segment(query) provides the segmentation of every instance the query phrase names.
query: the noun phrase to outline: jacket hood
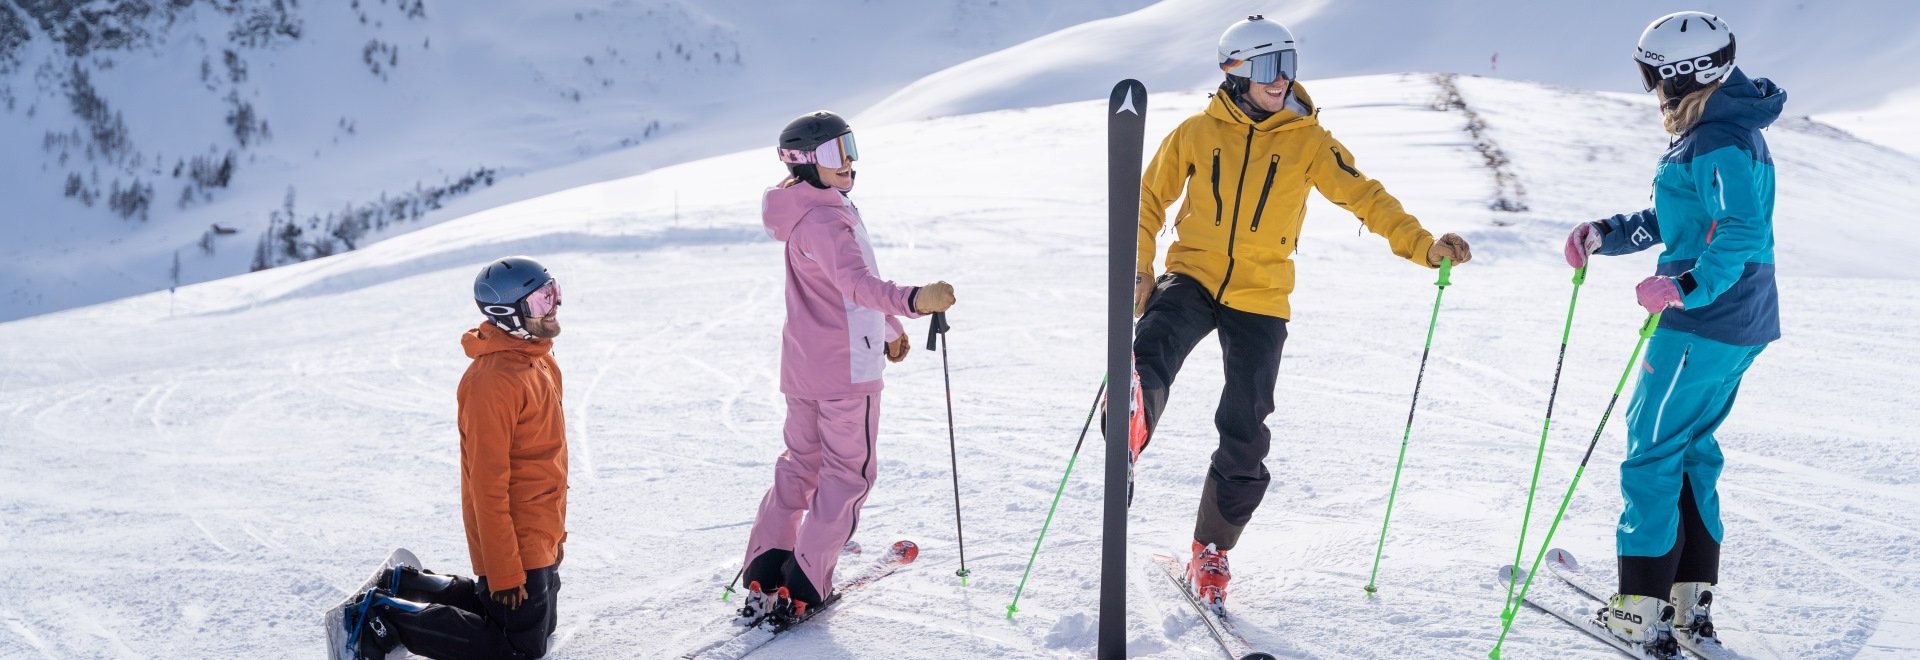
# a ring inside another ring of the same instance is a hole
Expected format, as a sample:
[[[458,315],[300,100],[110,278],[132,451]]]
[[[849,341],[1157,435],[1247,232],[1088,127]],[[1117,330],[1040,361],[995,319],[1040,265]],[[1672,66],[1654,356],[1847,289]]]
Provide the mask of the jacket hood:
[[[1309,109],[1309,114],[1304,116],[1290,109],[1283,109],[1258,122],[1253,121],[1244,111],[1237,106],[1224,90],[1213,93],[1204,114],[1225,122],[1244,125],[1252,124],[1258,131],[1265,132],[1293,129],[1317,124],[1317,107],[1312,100],[1304,85],[1296,81],[1293,86],[1292,93],[1299,101]]]
[[[1775,121],[1782,113],[1787,97],[1786,91],[1765,78],[1748,78],[1737,66],[1721,86],[1708,100],[1697,125],[1712,122],[1729,122],[1748,129],[1765,128]]]
[[[763,197],[763,223],[769,236],[783,242],[787,241],[802,218],[811,210],[818,207],[843,207],[851,204],[840,191],[831,188],[821,189],[795,179],[790,178],[767,189]]]
[[[467,356],[472,359],[477,359],[485,355],[502,352],[512,352],[524,354],[530,357],[538,357],[546,355],[551,351],[552,339],[523,339],[512,335],[490,322],[484,322],[475,328],[464,333],[461,340],[462,346]]]

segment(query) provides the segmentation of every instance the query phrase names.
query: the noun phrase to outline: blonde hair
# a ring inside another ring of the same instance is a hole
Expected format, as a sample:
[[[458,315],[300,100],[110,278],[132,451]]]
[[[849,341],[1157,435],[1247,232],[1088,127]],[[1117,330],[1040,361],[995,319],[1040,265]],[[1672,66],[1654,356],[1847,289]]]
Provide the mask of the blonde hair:
[[[1686,95],[1677,101],[1670,100],[1662,90],[1657,95],[1662,110],[1663,124],[1666,131],[1674,135],[1682,135],[1696,124],[1701,116],[1708,100],[1721,86],[1721,82],[1716,82],[1709,86]]]

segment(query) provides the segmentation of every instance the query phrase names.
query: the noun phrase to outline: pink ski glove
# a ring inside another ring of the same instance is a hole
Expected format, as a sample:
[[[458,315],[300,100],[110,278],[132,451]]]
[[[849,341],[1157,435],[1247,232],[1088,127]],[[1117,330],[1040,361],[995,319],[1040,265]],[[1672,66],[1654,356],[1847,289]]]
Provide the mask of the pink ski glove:
[[[1639,283],[1636,288],[1636,293],[1639,304],[1651,314],[1659,313],[1669,308],[1683,308],[1682,295],[1674,279],[1666,276],[1652,276]]]
[[[1564,253],[1569,267],[1580,268],[1586,265],[1588,255],[1597,252],[1601,245],[1601,234],[1592,222],[1582,222],[1571,231],[1565,244]]]

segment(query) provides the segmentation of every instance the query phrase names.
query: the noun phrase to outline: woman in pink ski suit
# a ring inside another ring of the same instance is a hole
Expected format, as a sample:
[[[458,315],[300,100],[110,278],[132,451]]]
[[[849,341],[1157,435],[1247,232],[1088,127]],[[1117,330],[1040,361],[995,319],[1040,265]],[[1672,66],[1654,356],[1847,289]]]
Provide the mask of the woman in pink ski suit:
[[[883,359],[903,360],[910,346],[898,318],[946,310],[954,301],[952,287],[943,282],[920,287],[901,286],[879,277],[867,233],[856,207],[847,196],[855,178],[851,163],[858,157],[850,127],[839,116],[823,111],[799,117],[783,130],[778,151],[793,175],[765,192],[762,217],[769,235],[786,244],[786,317],[782,352],[781,391],[786,396],[785,451],[776,462],[774,482],[759,506],[745,559],[744,577],[750,587],[747,613],[799,614],[829,596],[838,555],[857,527],[860,510],[876,477],[875,447],[881,403]]]

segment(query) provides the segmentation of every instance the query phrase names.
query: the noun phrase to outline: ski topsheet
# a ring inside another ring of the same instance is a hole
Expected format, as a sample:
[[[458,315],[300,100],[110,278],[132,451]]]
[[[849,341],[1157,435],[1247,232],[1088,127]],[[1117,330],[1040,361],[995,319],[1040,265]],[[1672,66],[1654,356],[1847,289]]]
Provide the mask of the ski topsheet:
[[[1610,595],[1595,574],[1583,570],[1577,560],[1568,552],[1555,547],[1549,551],[1545,561],[1552,574],[1587,597],[1603,604]],[[1726,648],[1718,638],[1697,636],[1687,631],[1675,629],[1675,636],[1682,648],[1694,655],[1707,660],[1734,660],[1749,657]],[[1727,618],[1724,612],[1718,612],[1715,618],[1726,624]],[[1724,626],[1716,626],[1721,634],[1729,632]]]
[[[713,625],[726,627],[703,641],[692,644],[688,650],[675,657],[685,660],[731,660],[741,658],[771,642],[781,634],[801,625],[834,608],[845,598],[855,595],[876,581],[892,574],[917,559],[918,548],[912,542],[903,540],[895,543],[889,551],[852,577],[841,582],[820,606],[811,609],[797,621],[784,628],[775,629],[765,622],[758,622],[750,626],[737,626],[724,623],[732,620],[731,614]]]
[[[1202,604],[1186,584],[1184,563],[1170,555],[1155,553],[1150,557],[1153,571],[1168,579],[1183,596],[1182,600],[1202,621],[1211,636],[1220,646],[1222,651],[1229,660],[1275,660],[1275,656],[1258,650],[1236,631],[1230,618]]]
[[[350,647],[349,640],[350,635],[344,624],[349,609],[359,605],[362,595],[374,587],[382,574],[389,569],[400,566],[419,568],[421,564],[414,554],[407,549],[401,548],[393,551],[372,573],[359,588],[349,593],[338,603],[324,612],[323,620],[326,625],[330,659],[351,660],[355,657],[355,651]],[[407,653],[403,648],[397,648],[387,656],[393,658],[405,657]]]
[[[1106,328],[1107,390],[1102,426],[1106,442],[1102,531],[1098,649],[1099,657],[1119,657],[1126,651],[1127,513],[1130,495],[1132,461],[1128,447],[1129,407],[1132,388],[1120,384],[1132,381],[1133,285],[1140,266],[1136,263],[1147,91],[1139,81],[1130,79],[1118,82],[1111,91],[1107,113],[1108,205],[1109,224]]]

